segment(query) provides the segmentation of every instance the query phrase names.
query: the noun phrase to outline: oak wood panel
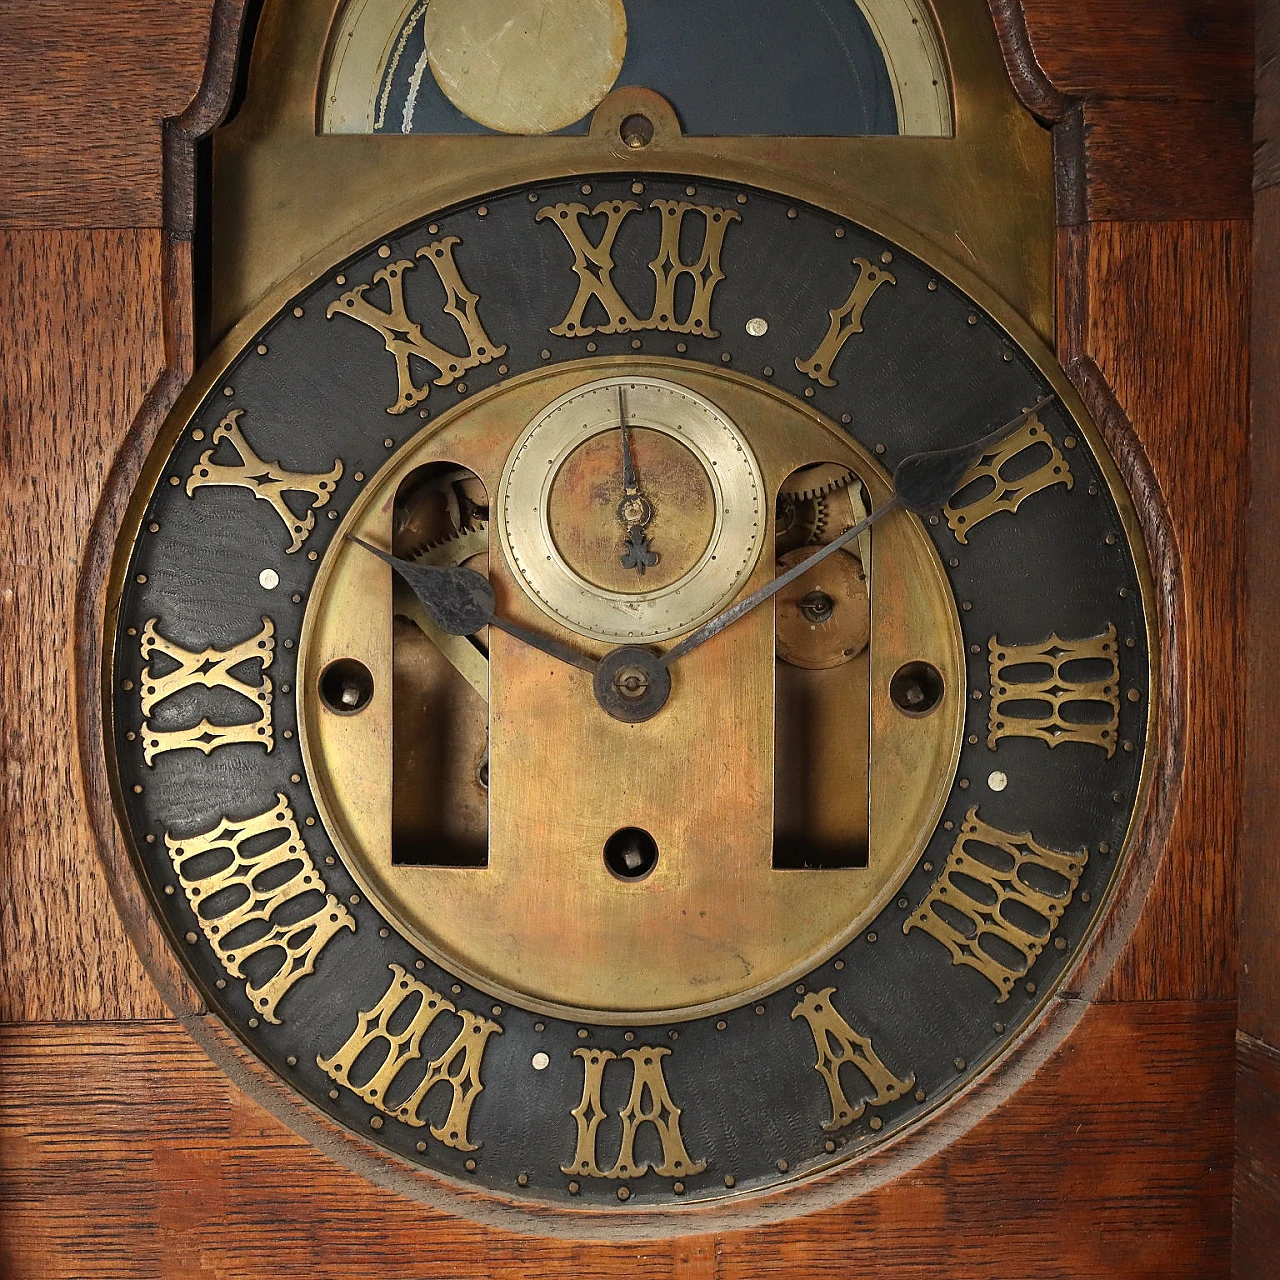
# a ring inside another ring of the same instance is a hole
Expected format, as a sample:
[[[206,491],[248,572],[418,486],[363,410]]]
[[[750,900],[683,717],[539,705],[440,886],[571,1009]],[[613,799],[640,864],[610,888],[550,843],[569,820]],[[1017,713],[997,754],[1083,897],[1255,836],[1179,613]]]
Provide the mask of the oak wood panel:
[[[4,961],[0,968],[0,1020],[149,1017],[167,1014],[115,916],[79,796],[75,757],[69,738],[74,723],[72,607],[81,545],[114,452],[164,363],[161,315],[161,234],[156,230],[90,232],[0,232],[0,310],[6,333],[6,358],[0,362],[0,528],[7,530],[0,551],[0,706],[5,707],[5,767],[0,773],[0,924]]]
[[[1253,428],[1250,461],[1252,478],[1248,555],[1249,611],[1247,631],[1248,677],[1246,708],[1250,750],[1245,759],[1240,922],[1240,1028],[1247,1034],[1280,1049],[1280,860],[1276,852],[1276,833],[1280,828],[1280,760],[1274,747],[1276,725],[1280,719],[1280,684],[1276,681],[1273,656],[1280,625],[1280,409],[1280,187],[1270,186],[1258,191],[1254,237],[1256,287],[1253,312]],[[1280,6],[1270,4],[1273,25],[1280,26]],[[1265,140],[1259,142],[1268,149],[1280,141],[1280,136]],[[1279,81],[1271,92],[1280,107]]]
[[[228,1082],[175,1023],[99,1024],[89,1038],[76,1026],[39,1025],[0,1027],[0,1207],[8,1226],[0,1243],[0,1267],[8,1280],[49,1280],[91,1275],[96,1280],[257,1280],[321,1275],[330,1280],[385,1274],[404,1280],[441,1276],[592,1279],[622,1271],[685,1280],[753,1280],[774,1274],[823,1278],[890,1274],[922,1280],[966,1274],[1085,1280],[1224,1276],[1229,1223],[1233,1010],[1230,1002],[1094,1006],[1066,1045],[1035,1080],[972,1131],[904,1177],[836,1209],[769,1228],[673,1241],[609,1244],[523,1237],[450,1218],[363,1180],[298,1138]]]
[[[71,7],[59,0],[0,0],[0,83],[3,87],[3,108],[0,112],[0,227],[97,228],[159,226],[162,220],[162,120],[180,113],[196,91],[205,66],[212,0],[80,0]]]
[[[1022,0],[1035,59],[1058,93],[1073,97],[1139,97],[1175,99],[1180,103],[1196,100],[1252,100],[1253,91],[1253,0],[1053,0]]]
[[[1236,982],[1235,914],[1243,742],[1241,704],[1243,699],[1241,617],[1248,401],[1247,345],[1251,259],[1248,222],[1100,223],[1064,240],[1068,272],[1076,277],[1064,309],[1061,356],[1068,362],[1083,355],[1095,362],[1138,435],[1166,501],[1184,573],[1180,664],[1187,674],[1183,707],[1189,759],[1170,836],[1137,927],[1101,995],[1105,999],[1173,999],[1232,998]]]
[[[1172,219],[1248,219],[1251,215],[1252,104],[1249,100],[1169,102],[1128,99],[1090,99],[1082,106],[1084,203],[1088,218],[1094,222]]]
[[[1275,1273],[1277,1237],[1280,1225],[1280,1050],[1240,1033],[1237,1039],[1238,1057],[1233,1229],[1233,1275],[1240,1280],[1254,1280]]]

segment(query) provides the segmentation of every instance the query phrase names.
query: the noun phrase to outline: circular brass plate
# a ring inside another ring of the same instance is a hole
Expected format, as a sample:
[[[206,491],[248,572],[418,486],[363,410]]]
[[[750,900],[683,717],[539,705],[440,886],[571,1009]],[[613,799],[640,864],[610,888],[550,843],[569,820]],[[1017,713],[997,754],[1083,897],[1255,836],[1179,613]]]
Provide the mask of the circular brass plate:
[[[590,112],[609,92],[621,69],[626,47],[626,14],[621,0],[430,0],[425,17],[425,38],[431,70],[445,95],[463,113],[491,129],[508,134],[547,134],[568,126]]]

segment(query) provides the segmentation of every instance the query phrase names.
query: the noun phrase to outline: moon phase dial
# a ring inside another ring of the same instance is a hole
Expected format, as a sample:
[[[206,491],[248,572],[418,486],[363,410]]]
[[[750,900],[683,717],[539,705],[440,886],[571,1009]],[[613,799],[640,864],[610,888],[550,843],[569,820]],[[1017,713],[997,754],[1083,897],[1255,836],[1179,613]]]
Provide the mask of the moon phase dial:
[[[499,495],[500,533],[504,552],[534,599],[554,619],[582,635],[612,643],[656,642],[690,630],[733,598],[756,564],[765,541],[767,504],[760,469],[741,432],[720,409],[689,389],[655,378],[607,378],[569,392],[538,415],[518,441],[504,469]]]

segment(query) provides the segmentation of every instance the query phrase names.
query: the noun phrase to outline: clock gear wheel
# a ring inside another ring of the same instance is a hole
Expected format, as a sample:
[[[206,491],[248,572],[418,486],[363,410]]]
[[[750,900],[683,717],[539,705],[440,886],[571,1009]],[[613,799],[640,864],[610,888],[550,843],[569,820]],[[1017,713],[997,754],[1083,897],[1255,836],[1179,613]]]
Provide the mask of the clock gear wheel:
[[[445,465],[429,467],[425,475],[404,494],[397,499],[394,528],[394,550],[403,558],[412,559],[444,545],[477,527],[484,527],[488,518],[488,497],[483,484],[474,473],[463,468]]]
[[[797,501],[809,501],[823,497],[847,486],[855,479],[854,472],[839,463],[814,463],[792,472],[781,485],[779,494]]]
[[[861,559],[845,551],[838,551],[778,593],[776,600],[776,648],[778,657],[791,665],[811,670],[829,669],[851,661],[866,649],[871,631],[869,592]],[[806,548],[797,548],[781,556],[776,564],[779,576],[811,554]]]
[[[777,549],[779,555],[799,547],[825,542],[824,533],[828,525],[830,514],[826,500],[821,497],[810,499],[798,499],[779,492],[775,522]]]

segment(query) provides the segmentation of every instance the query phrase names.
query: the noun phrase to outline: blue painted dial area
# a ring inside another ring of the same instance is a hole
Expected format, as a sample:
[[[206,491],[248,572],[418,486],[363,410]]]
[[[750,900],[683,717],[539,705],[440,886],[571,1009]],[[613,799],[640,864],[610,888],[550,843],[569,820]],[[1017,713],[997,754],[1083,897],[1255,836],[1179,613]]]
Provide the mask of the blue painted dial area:
[[[792,0],[783,8],[774,0],[626,0],[627,49],[615,87],[642,87],[661,94],[672,105],[685,133],[691,136],[849,136],[898,134],[899,126],[892,85],[881,49],[856,0]],[[429,66],[424,34],[427,0],[416,0],[401,18],[374,101],[374,133],[487,134],[493,131],[462,113],[443,93]],[[589,129],[588,115],[560,132],[583,135]]]

